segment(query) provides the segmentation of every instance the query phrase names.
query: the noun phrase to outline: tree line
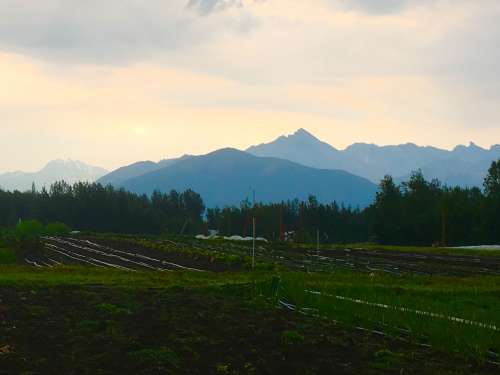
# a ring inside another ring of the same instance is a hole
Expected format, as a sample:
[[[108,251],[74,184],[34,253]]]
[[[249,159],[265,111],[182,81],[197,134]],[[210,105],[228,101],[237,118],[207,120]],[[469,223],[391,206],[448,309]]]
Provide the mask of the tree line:
[[[375,201],[366,211],[369,231],[377,242],[388,244],[417,245],[463,245],[500,243],[500,161],[493,163],[485,180],[483,190],[476,187],[470,188],[464,188],[443,186],[438,180],[426,181],[421,172],[414,172],[408,182],[396,185],[391,177],[387,176],[381,181]]]
[[[0,227],[13,226],[20,220],[37,219],[43,223],[62,222],[74,229],[107,232],[157,234],[195,234],[214,229],[223,235],[251,236],[253,217],[257,220],[257,235],[272,240],[286,240],[291,238],[301,242],[314,242],[319,238],[320,242],[337,243],[370,242],[400,245],[459,245],[500,243],[500,160],[492,163],[484,182],[484,188],[465,188],[444,186],[437,180],[427,181],[420,171],[414,172],[407,181],[397,185],[391,176],[386,176],[381,182],[373,204],[364,209],[346,207],[335,202],[322,205],[313,195],[306,201],[293,200],[276,203],[259,203],[253,206],[247,199],[238,207],[210,208],[206,210],[201,196],[189,189],[183,192],[172,191],[168,193],[155,192],[150,196],[133,194],[124,190],[93,183],[78,183],[71,186],[63,182],[54,183],[49,190],[44,189],[25,192],[8,192],[0,190]]]
[[[386,176],[381,182],[373,204],[363,210],[340,206],[334,202],[330,204],[319,204],[313,195],[306,202],[290,201],[274,204],[258,204],[253,208],[247,200],[239,207],[232,207],[209,209],[207,213],[208,226],[217,230],[224,235],[238,234],[244,236],[251,235],[252,216],[257,216],[257,233],[267,238],[284,240],[289,232],[294,232],[295,240],[303,242],[316,242],[318,235],[320,241],[338,243],[369,242],[393,245],[463,245],[500,243],[500,160],[492,163],[484,182],[484,190],[477,187],[470,188],[450,187],[442,185],[438,180],[427,181],[421,171],[414,172],[406,183],[396,184],[391,176]]]
[[[57,182],[48,189],[42,188],[39,192],[35,188],[27,192],[9,192],[0,190],[0,226],[13,226],[21,220],[37,219],[43,223],[56,222],[62,222],[72,228],[84,231],[114,232],[121,233],[178,233],[194,234],[204,229],[203,215],[205,207],[199,194],[189,190],[180,193],[174,190],[168,193],[156,192],[150,196],[133,194],[122,189],[116,189],[111,186],[105,186],[95,183],[78,183],[71,185],[64,182]]]
[[[257,223],[256,228],[257,235],[273,240],[282,240],[292,239],[299,242],[309,242],[316,241],[318,234],[321,242],[342,243],[365,241],[368,237],[368,225],[364,211],[339,205],[335,202],[328,204],[319,204],[315,196],[310,196],[307,201],[291,200],[285,202],[264,204],[260,203],[253,207],[245,200],[240,207],[231,207],[207,209],[207,223],[209,228],[215,229],[221,234],[227,236],[231,235],[252,236],[253,232],[253,218],[255,215]]]

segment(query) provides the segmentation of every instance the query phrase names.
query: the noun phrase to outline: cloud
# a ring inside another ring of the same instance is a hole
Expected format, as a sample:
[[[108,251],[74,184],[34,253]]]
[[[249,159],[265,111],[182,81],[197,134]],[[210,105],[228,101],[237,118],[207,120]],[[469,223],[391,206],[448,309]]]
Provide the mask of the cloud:
[[[500,2],[493,0],[483,0],[481,4],[469,3],[463,7],[460,22],[454,22],[437,42],[426,53],[432,57],[433,63],[429,74],[444,86],[448,90],[447,94],[450,100],[450,105],[453,109],[450,114],[450,120],[460,124],[469,131],[475,128],[499,128],[498,102],[500,98],[500,28],[498,21],[500,14]]]
[[[0,128],[11,132],[0,136],[0,148],[13,155],[20,149],[31,149],[26,158],[35,162],[59,147],[64,151],[54,157],[79,156],[71,154],[73,148],[80,151],[83,159],[92,162],[92,157],[123,162],[205,151],[231,144],[240,147],[263,141],[304,126],[338,146],[358,141],[389,143],[412,142],[447,146],[472,140],[485,145],[499,139],[500,63],[500,2],[496,0],[370,0],[36,0],[0,0]],[[148,139],[148,149],[154,148],[154,156],[134,146],[138,135]],[[19,158],[3,158],[0,165],[19,164]],[[39,139],[39,128],[48,134]],[[38,154],[30,151],[38,146]]]
[[[415,7],[428,5],[436,0],[344,0],[338,1],[338,0],[334,2],[348,9],[353,9],[362,11],[367,13],[379,15],[396,13]]]
[[[189,0],[187,7],[196,11],[203,15],[207,15],[218,11],[222,11],[230,7],[234,7],[235,6],[239,7],[243,7],[243,4],[241,0]]]
[[[243,9],[234,5],[240,2],[229,0],[151,0],[146,1],[138,0],[38,0],[0,0],[0,49],[60,61],[103,63],[126,63],[130,61],[167,58],[170,52],[189,49],[208,42],[226,32],[237,32],[248,29],[252,24],[248,14],[244,14]],[[213,14],[209,17],[200,17],[209,13]],[[230,8],[231,12],[221,12]]]

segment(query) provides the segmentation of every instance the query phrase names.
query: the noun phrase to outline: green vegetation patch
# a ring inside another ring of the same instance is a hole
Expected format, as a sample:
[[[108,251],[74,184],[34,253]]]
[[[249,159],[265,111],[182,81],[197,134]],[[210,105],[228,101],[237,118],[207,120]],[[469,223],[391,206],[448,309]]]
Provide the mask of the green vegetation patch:
[[[146,271],[142,272],[126,272],[114,269],[109,269],[81,266],[60,266],[53,268],[38,268],[18,266],[0,266],[0,286],[25,286],[42,285],[46,286],[67,285],[93,285],[118,286],[128,288],[166,288],[178,286],[202,287],[224,285],[229,283],[236,284],[246,284],[252,282],[258,282],[269,278],[269,274],[261,273],[252,274],[248,273],[209,273],[181,271],[153,272]]]
[[[445,255],[477,256],[483,256],[500,257],[500,250],[492,249],[491,250],[485,249],[465,249],[449,247],[436,247],[414,246],[400,246],[390,245],[368,244],[362,243],[364,244],[358,244],[336,245],[332,247],[335,249],[344,249],[346,248],[356,250],[356,249],[363,250],[375,250],[394,251],[408,253],[434,254]]]
[[[285,273],[281,275],[280,284],[276,291],[275,298],[295,306],[299,311],[336,320],[352,327],[361,327],[390,335],[411,342],[427,345],[449,352],[458,352],[465,356],[481,359],[487,358],[489,352],[500,353],[500,277],[472,277],[468,278],[408,276],[396,277],[379,274],[370,275],[345,272],[330,274]]]
[[[171,273],[183,279],[184,286],[164,278],[165,287],[156,288],[160,283],[145,283],[126,288],[115,285],[67,284],[68,279],[60,279],[62,285],[50,285],[55,279],[43,285],[0,285],[2,300],[2,316],[5,323],[0,326],[0,370],[9,373],[126,373],[143,374],[166,373],[206,374],[259,374],[264,373],[315,374],[348,373],[356,374],[399,373],[428,373],[451,374],[494,373],[491,366],[467,361],[462,358],[358,331],[331,322],[277,308],[260,294],[253,284],[232,284],[249,279],[247,275],[232,276],[208,287],[198,286],[201,276],[195,276],[196,282],[183,274]],[[96,274],[93,281],[104,280],[100,274]],[[132,284],[143,276],[129,280]],[[60,270],[50,271],[56,275]],[[49,273],[41,273],[49,278]]]
[[[13,264],[16,262],[16,258],[15,254],[13,250],[2,247],[0,243],[0,265]]]

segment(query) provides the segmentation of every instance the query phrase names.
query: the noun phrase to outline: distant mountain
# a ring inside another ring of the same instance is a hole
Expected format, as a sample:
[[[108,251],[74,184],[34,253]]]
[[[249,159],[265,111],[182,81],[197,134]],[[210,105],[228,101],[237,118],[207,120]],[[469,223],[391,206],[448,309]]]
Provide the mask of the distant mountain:
[[[161,162],[143,161],[139,162],[123,167],[117,169],[109,173],[97,180],[97,182],[106,185],[110,184],[116,187],[120,187],[124,181],[136,177],[173,165],[179,161],[184,160],[190,157],[190,155],[185,155],[179,158],[166,159],[159,161]]]
[[[335,201],[348,205],[364,207],[372,202],[377,189],[376,185],[365,179],[340,170],[324,170],[307,167],[287,160],[264,157],[257,157],[245,152],[232,149],[222,149],[206,155],[187,158],[171,165],[122,182],[122,186],[133,192],[149,194],[156,190],[165,192],[175,188],[180,191],[190,188],[199,193],[208,207],[231,205],[238,205],[242,200],[251,195],[251,189],[256,189],[258,201],[269,202],[276,202],[289,199],[306,199],[309,194],[314,194],[320,202],[330,202]]]
[[[429,179],[436,178],[450,186],[476,186],[481,187],[492,161],[500,159],[500,148],[492,148],[488,150],[483,149],[471,143],[468,147],[464,146],[458,146],[452,151],[449,157],[424,165],[420,168],[425,176]],[[407,174],[396,179],[402,181],[407,180],[410,174]]]
[[[48,187],[55,182],[63,180],[71,184],[81,181],[93,182],[108,172],[105,169],[88,165],[82,162],[67,159],[69,160],[57,160],[51,161],[43,168],[36,172],[21,172],[21,171],[5,173],[0,175],[0,186],[6,190],[18,190],[23,191],[31,189],[34,182],[37,188]]]
[[[288,160],[312,167],[317,168],[323,168],[330,169],[332,164],[342,164],[341,160],[341,152],[330,145],[318,139],[304,129],[300,129],[292,135],[286,136],[281,136],[274,141],[270,143],[253,146],[247,149],[246,152],[261,157],[276,157]]]
[[[391,175],[397,180],[405,180],[411,172],[420,168],[428,179],[437,178],[448,185],[469,186],[480,186],[488,168],[492,161],[500,158],[500,146],[496,145],[487,150],[472,143],[468,146],[458,146],[451,151],[444,150],[433,147],[423,147],[410,143],[391,146],[378,146],[373,144],[357,143],[350,146],[343,150],[339,150],[321,141],[302,128],[290,136],[282,136],[270,143],[250,147],[247,152],[257,156],[277,157],[293,161],[310,167],[332,169],[341,169],[366,178],[377,184],[387,174]]]

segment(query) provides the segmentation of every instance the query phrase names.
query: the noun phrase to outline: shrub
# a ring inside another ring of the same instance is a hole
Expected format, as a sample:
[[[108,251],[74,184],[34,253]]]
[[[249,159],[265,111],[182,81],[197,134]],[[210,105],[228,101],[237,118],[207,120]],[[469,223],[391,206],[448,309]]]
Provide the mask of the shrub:
[[[40,240],[40,236],[44,233],[44,228],[40,222],[36,220],[30,220],[28,221],[22,221],[16,226],[15,233],[17,252],[18,257],[23,258],[30,255],[40,255],[42,251],[42,246]]]
[[[67,235],[69,234],[71,230],[70,229],[66,224],[58,222],[53,222],[55,223],[48,223],[45,229],[45,234],[51,236],[60,236]]]
[[[44,230],[43,226],[39,221],[35,220],[31,220],[27,221],[23,221],[19,223],[16,227],[15,234],[17,242],[32,242],[38,240],[42,234]]]

